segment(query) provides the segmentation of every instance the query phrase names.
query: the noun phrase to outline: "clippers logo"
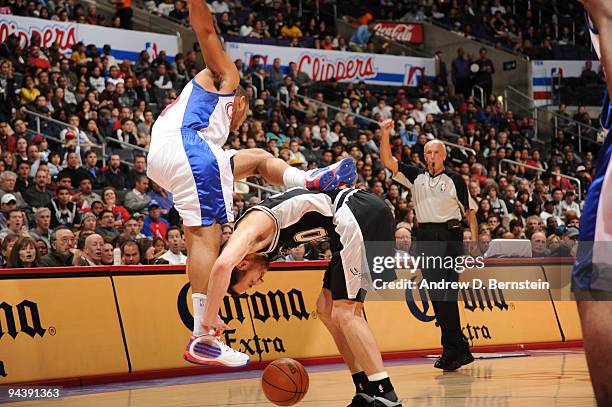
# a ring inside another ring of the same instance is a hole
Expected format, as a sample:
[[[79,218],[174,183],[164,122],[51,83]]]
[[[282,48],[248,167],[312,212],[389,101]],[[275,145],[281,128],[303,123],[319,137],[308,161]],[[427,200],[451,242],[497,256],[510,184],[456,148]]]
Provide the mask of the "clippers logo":
[[[235,103],[231,102],[227,104],[226,103],[225,110],[227,115],[231,122],[233,116],[234,110],[234,104]]]

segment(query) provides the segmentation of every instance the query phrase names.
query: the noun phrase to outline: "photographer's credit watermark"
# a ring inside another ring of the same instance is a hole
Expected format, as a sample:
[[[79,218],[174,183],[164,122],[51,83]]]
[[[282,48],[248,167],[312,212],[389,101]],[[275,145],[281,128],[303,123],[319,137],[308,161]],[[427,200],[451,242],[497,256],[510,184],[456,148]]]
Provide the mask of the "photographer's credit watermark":
[[[467,269],[483,269],[485,266],[483,256],[474,257],[470,256],[426,256],[423,254],[415,256],[408,253],[399,253],[394,256],[379,256],[373,257],[373,264],[372,271],[375,273],[381,273],[387,269],[391,269],[402,270],[406,269],[413,273],[421,269],[454,269],[456,273],[461,273]]]

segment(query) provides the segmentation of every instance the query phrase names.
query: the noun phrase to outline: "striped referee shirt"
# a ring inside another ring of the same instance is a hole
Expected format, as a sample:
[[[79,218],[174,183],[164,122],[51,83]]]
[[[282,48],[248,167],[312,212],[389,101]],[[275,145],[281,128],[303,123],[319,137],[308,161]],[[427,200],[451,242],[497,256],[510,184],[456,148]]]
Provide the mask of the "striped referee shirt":
[[[400,161],[398,165],[398,172],[394,175],[393,180],[411,190],[415,204],[416,217],[419,223],[443,223],[452,220],[457,220],[461,221],[467,209],[471,209],[467,186],[460,174],[446,169],[438,175],[432,177],[428,171],[424,171],[414,166],[406,164]]]

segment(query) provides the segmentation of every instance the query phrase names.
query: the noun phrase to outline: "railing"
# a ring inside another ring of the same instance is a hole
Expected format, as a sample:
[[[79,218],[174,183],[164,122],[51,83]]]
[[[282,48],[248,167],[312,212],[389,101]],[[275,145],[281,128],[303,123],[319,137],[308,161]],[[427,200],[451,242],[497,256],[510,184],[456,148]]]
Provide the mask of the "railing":
[[[371,123],[380,124],[375,120],[355,113],[349,110],[340,109],[339,107],[331,105],[327,103],[318,101],[309,97],[298,94],[294,95],[299,99],[305,100],[309,103],[313,103],[324,106],[335,111],[344,113],[352,116],[360,120]]]
[[[470,152],[474,155],[476,155],[476,151],[474,149],[459,145],[458,144],[447,141],[446,140],[436,139],[437,140],[448,146],[450,146],[463,150]]]
[[[279,190],[268,187],[260,185],[244,180],[239,180],[234,182],[248,186],[257,189],[257,194],[259,199],[261,200],[262,198],[262,191],[265,192],[272,194],[277,194],[285,191],[287,189],[283,187],[277,187],[278,189]]]
[[[475,94],[476,90],[479,92],[480,96],[480,104],[482,109],[484,109],[486,101],[484,100],[485,96],[484,90],[481,86],[477,85],[474,85],[471,90],[471,93],[473,98],[478,100]]]
[[[507,175],[507,173],[502,170],[502,163],[505,162],[515,165],[533,170],[538,172],[546,172],[547,170],[537,167],[522,163],[509,159],[502,159],[499,163],[498,172],[502,175]],[[582,188],[581,187],[581,182],[578,178],[568,175],[560,173],[553,173],[553,175],[557,175],[559,176],[575,182],[577,185],[578,189],[577,193],[578,201],[581,201]],[[517,178],[522,178],[521,176]]]
[[[27,114],[35,117],[36,125],[36,131],[41,135],[41,120],[47,121],[69,129],[72,129],[75,133],[78,145],[79,141],[78,137],[79,133],[79,129],[76,127],[69,124],[43,115],[29,110],[25,108],[22,108],[21,111]]]
[[[536,138],[540,139],[540,135],[550,134],[547,139],[551,140],[555,138],[559,128],[569,135],[576,138],[578,142],[578,151],[582,153],[583,142],[599,145],[603,144],[597,138],[601,130],[589,125],[561,115],[542,107],[536,106],[534,100],[529,96],[523,93],[512,86],[508,86],[504,91],[504,111],[513,110],[520,112],[526,112],[534,118],[535,124]],[[568,124],[560,127],[560,123],[566,123]],[[584,136],[585,133],[592,137]]]

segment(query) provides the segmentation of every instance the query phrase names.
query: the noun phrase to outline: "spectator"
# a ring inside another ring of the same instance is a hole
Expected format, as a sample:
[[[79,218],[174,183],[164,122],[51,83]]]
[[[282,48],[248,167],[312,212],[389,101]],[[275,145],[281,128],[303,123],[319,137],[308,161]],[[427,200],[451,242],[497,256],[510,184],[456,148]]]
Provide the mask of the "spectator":
[[[480,59],[476,61],[479,69],[478,70],[475,77],[475,83],[483,88],[484,92],[484,100],[488,100],[490,95],[492,95],[493,83],[493,79],[492,75],[495,73],[495,69],[494,64],[492,60],[488,58],[486,48],[480,48]]]
[[[532,257],[546,257],[551,253],[547,249],[547,243],[546,234],[538,231],[531,235]]]
[[[125,234],[132,240],[138,240],[147,238],[142,232],[142,223],[136,219],[132,217],[127,220],[124,225]]]
[[[36,227],[29,230],[29,235],[38,240],[39,239],[44,241],[49,248],[51,246],[50,242],[51,230],[50,232],[51,218],[51,211],[45,207],[41,207],[36,210],[35,215],[35,221]]]
[[[133,164],[134,164],[133,168],[129,171],[128,176],[128,181],[130,188],[134,188],[135,185],[138,178],[142,176],[146,176],[146,160],[145,156],[139,154],[134,156]]]
[[[228,241],[231,236],[233,232],[233,228],[231,225],[227,224],[226,224],[222,226],[222,236],[221,247]]]
[[[49,251],[49,247],[47,243],[44,240],[40,239],[36,239],[35,244],[36,242],[36,246],[37,258],[40,258],[47,255]]]
[[[95,192],[93,192],[93,187],[91,178],[83,178],[80,182],[79,187],[79,191],[74,197],[74,201],[78,203],[80,210],[83,211],[89,209],[94,201],[100,201],[103,199]]]
[[[23,209],[27,207],[27,204],[19,192],[15,191],[15,187],[17,179],[17,174],[11,171],[3,171],[0,175],[0,199],[4,197],[5,193],[11,195],[16,202],[17,208]]]
[[[1,260],[2,268],[6,268],[9,257],[13,247],[18,238],[19,239],[20,235],[14,234],[9,234],[2,240],[1,249]]]
[[[52,199],[48,206],[51,212],[51,228],[55,228],[61,225],[66,226],[72,226],[80,223],[80,215],[75,204],[71,200],[70,189],[61,185],[56,191],[56,198]]]
[[[304,243],[299,245],[293,248],[289,249],[289,253],[284,259],[284,261],[290,262],[295,261],[306,261],[305,257],[305,252],[306,252]]]
[[[98,216],[98,225],[95,230],[96,233],[100,235],[105,239],[114,240],[120,233],[115,227],[115,218],[112,211],[105,209]]]
[[[162,255],[158,258],[168,261],[168,263],[173,265],[182,264],[186,264],[187,257],[181,251],[184,244],[183,238],[183,233],[180,228],[176,227],[172,227],[167,230],[167,238],[168,250]]]
[[[95,233],[90,235],[85,239],[85,243],[83,253],[83,260],[88,263],[89,266],[102,265],[102,256],[104,244],[104,239],[98,234]]]
[[[90,212],[85,212],[82,216],[80,228],[79,237],[84,233],[91,232],[95,232],[97,225],[97,217],[94,213]]]
[[[81,167],[80,158],[77,152],[69,152],[67,156],[67,167],[58,173],[58,178],[63,178],[61,177],[68,176],[71,180],[72,188],[78,188],[80,183],[82,179],[91,179],[90,174],[85,168]]]
[[[116,17],[119,17],[120,21],[120,27],[128,30],[132,30],[132,21],[133,11],[131,7],[132,0],[111,0],[111,4],[115,4],[116,8]]]
[[[39,259],[39,267],[63,267],[85,265],[84,262],[82,264],[80,258],[75,258],[74,253],[76,246],[75,236],[68,226],[60,226],[52,232],[50,240],[51,242],[51,252],[45,256]]]
[[[141,265],[140,258],[140,249],[137,243],[128,239],[121,247],[122,259],[122,265]]]
[[[395,244],[396,254],[402,256],[406,255],[410,255],[412,243],[411,232],[408,228],[404,227],[398,227],[395,232]]]
[[[21,210],[15,209],[10,211],[8,215],[6,223],[6,227],[0,231],[0,240],[11,234],[20,234],[24,225],[24,216]]]
[[[552,256],[557,257],[571,257],[575,256],[577,248],[577,241],[579,234],[579,230],[574,227],[567,228],[559,245],[551,254]]]
[[[117,195],[116,190],[112,187],[105,187],[102,192],[102,199],[106,209],[113,213],[116,227],[121,227],[126,220],[130,217],[128,210],[124,206],[117,204]]]
[[[109,161],[109,166],[105,169],[101,171],[100,176],[100,184],[103,186],[112,186],[116,190],[123,190],[127,189],[129,185],[127,175],[121,168],[121,160],[119,154],[112,154]]]
[[[133,212],[138,211],[145,214],[148,214],[147,207],[151,199],[147,194],[147,191],[149,187],[149,178],[145,175],[140,175],[137,179],[135,183],[135,187],[131,191],[126,194],[125,201],[125,205],[129,210]]]
[[[49,184],[49,174],[46,170],[40,169],[36,172],[33,184],[26,190],[23,196],[28,205],[33,208],[40,208],[48,206],[53,198],[53,194],[47,187]]]
[[[8,259],[7,268],[33,268],[38,267],[38,261],[36,247],[36,242],[30,236],[20,236],[15,242]]]
[[[470,93],[470,65],[469,61],[465,58],[465,52],[463,48],[458,48],[457,57],[452,61],[451,66],[451,77],[453,84],[455,88],[455,94],[460,94],[467,98]]]
[[[18,163],[17,177],[14,190],[23,196],[26,190],[32,185],[32,181],[29,175],[31,167],[30,163],[27,161],[22,161]],[[23,138],[19,140],[24,140]]]
[[[103,247],[101,260],[101,264],[104,265],[113,265],[114,263],[114,248],[113,244],[107,241],[105,241]]]
[[[568,190],[565,194],[565,199],[559,203],[559,206],[562,214],[565,215],[569,211],[574,211],[577,217],[580,218],[581,214],[580,208],[578,203],[574,202],[575,194],[573,190]]]
[[[362,52],[364,51],[374,31],[375,21],[371,20],[366,24],[360,25],[350,38],[349,45],[353,51]]]
[[[159,204],[155,200],[151,200],[148,204],[149,215],[145,218],[144,222],[144,226],[142,232],[146,236],[152,238],[159,237],[166,240],[166,234],[169,227],[169,223],[165,219],[161,218],[161,210]]]

